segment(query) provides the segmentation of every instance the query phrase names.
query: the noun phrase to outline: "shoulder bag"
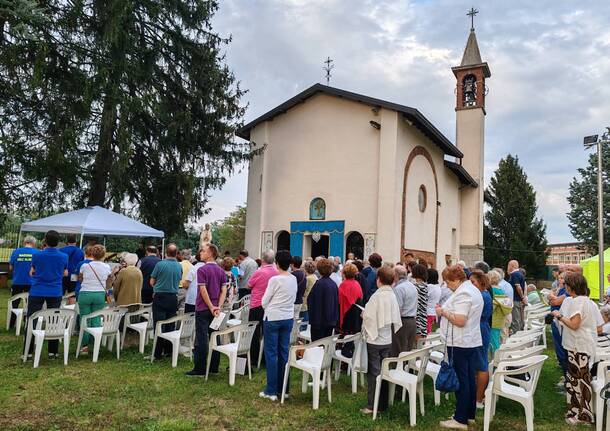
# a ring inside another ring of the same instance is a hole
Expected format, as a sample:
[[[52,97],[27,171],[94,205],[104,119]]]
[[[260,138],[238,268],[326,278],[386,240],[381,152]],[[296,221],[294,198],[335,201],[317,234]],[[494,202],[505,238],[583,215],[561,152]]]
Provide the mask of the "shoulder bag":
[[[449,328],[447,328],[444,357],[440,365],[440,369],[435,384],[435,389],[442,392],[455,392],[459,390],[460,384],[457,375],[453,366],[453,354],[449,362],[447,362],[448,354],[447,345]],[[453,326],[451,323],[451,343],[453,346]],[[452,345],[450,349],[454,349]]]

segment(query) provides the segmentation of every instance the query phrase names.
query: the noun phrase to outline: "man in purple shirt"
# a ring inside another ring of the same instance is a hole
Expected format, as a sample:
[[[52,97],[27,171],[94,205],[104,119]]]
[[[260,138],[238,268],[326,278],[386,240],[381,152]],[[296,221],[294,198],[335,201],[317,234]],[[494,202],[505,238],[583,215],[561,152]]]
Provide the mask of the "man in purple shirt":
[[[213,319],[220,314],[220,307],[224,302],[227,290],[227,277],[225,271],[217,265],[216,260],[218,256],[218,248],[211,243],[203,247],[201,255],[205,264],[197,270],[197,281],[198,289],[195,306],[196,314],[196,333],[194,351],[194,369],[186,373],[187,376],[205,376],[209,344],[209,336],[212,331],[209,326]],[[213,352],[209,372],[218,373],[220,356],[218,352]]]

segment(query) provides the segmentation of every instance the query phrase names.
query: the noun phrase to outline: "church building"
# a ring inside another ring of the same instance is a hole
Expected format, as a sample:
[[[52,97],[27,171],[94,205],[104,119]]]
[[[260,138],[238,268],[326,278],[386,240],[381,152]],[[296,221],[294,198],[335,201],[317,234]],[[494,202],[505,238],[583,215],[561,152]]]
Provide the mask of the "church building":
[[[249,141],[256,153],[249,165],[245,246],[253,257],[268,249],[279,250],[285,249],[304,258],[320,255],[346,257],[350,252],[363,259],[375,251],[386,261],[399,262],[410,252],[440,269],[463,258],[468,265],[483,257],[483,180],[486,79],[490,77],[489,67],[481,59],[474,28],[471,29],[461,63],[452,69],[456,82],[456,142],[452,143],[416,108],[320,84],[315,84],[241,128],[236,135]]]

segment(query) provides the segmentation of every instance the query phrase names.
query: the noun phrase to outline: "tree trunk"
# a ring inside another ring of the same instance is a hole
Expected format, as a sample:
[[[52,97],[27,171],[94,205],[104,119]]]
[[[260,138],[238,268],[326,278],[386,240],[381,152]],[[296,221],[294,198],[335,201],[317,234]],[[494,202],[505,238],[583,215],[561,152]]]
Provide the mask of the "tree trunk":
[[[106,198],[108,181],[113,160],[113,143],[117,120],[117,104],[111,91],[105,98],[103,107],[98,148],[91,170],[91,174],[89,196],[87,205],[90,206],[98,205],[104,207]]]

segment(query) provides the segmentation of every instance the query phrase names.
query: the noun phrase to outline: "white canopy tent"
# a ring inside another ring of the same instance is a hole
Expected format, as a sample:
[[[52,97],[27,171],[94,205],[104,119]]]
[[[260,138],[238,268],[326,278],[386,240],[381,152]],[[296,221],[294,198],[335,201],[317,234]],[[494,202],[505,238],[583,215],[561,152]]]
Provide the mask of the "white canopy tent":
[[[60,233],[65,233],[80,234],[80,244],[82,248],[83,235],[100,236],[152,237],[162,238],[164,250],[164,232],[150,227],[133,219],[98,206],[93,206],[69,212],[59,214],[29,222],[23,223],[20,228],[19,239],[20,244],[22,232],[46,232],[49,230],[55,230]]]

